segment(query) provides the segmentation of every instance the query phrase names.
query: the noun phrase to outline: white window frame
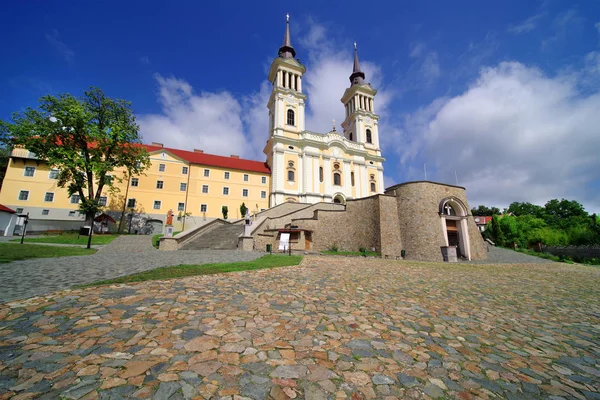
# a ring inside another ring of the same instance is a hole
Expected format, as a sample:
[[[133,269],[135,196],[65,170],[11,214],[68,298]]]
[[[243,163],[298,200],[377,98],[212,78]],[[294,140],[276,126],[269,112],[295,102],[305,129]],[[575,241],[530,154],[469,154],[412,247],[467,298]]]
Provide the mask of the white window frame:
[[[230,188],[228,187],[223,187],[222,190],[222,195],[227,196],[229,195]],[[227,191],[227,193],[224,192]]]
[[[243,177],[244,182],[249,182],[249,174],[244,174]]]
[[[54,179],[54,180],[58,179],[60,172],[60,170],[54,168],[50,170],[48,175],[48,179]],[[52,175],[55,171],[56,175],[56,177],[52,177]]]
[[[243,188],[242,191],[242,197],[249,197],[249,190],[247,188]]]
[[[200,212],[202,213],[206,213],[208,208],[208,205],[206,204],[201,204],[200,207]],[[204,206],[204,212],[202,209]]]
[[[203,194],[209,194],[209,185],[202,185],[201,192]],[[205,193],[204,188],[206,188],[206,192]]]
[[[18,200],[21,201],[28,201],[30,193],[30,191],[28,190],[20,190],[18,196]],[[21,194],[23,193],[27,193],[26,197],[25,199],[21,199]]]
[[[267,182],[267,178],[266,176],[262,176],[261,179],[261,184],[266,184]]]
[[[101,196],[99,199],[98,205],[99,204],[101,206],[106,207],[108,204],[108,197],[106,196]],[[102,199],[104,199],[104,204],[102,204]]]
[[[183,202],[178,202],[177,210],[180,211],[185,211],[185,203]]]
[[[161,190],[164,189],[164,180],[157,180],[156,183],[156,188],[157,190]],[[160,183],[160,188],[159,185],[159,181]]]
[[[44,198],[44,202],[48,202],[52,203],[54,201],[55,193],[53,192],[45,192]],[[48,194],[52,194],[52,198],[51,200],[47,200],[46,197]]]
[[[229,171],[225,171],[224,174],[224,178],[225,180],[229,180],[230,178],[230,173]]]
[[[153,203],[153,210],[160,210],[162,207],[162,201],[160,200],[154,200]],[[156,206],[158,202],[158,209]]]
[[[180,185],[180,191],[184,191],[183,192],[187,191],[187,183],[183,182],[181,182]],[[183,184],[183,188],[182,190],[182,186]]]
[[[16,210],[15,210],[17,214],[22,214],[24,210],[23,208],[16,208]]]
[[[161,172],[166,172],[166,164],[160,163],[159,166],[158,171]]]
[[[182,174],[184,175],[188,175],[189,171],[189,167],[187,166],[182,166]]]
[[[261,199],[266,199],[267,197],[266,191],[261,191]]]
[[[42,214],[40,215],[45,216],[49,215],[49,211],[51,210],[48,209],[43,209],[42,212]]]
[[[35,177],[36,167],[29,166],[25,166],[24,169],[23,176],[26,177]],[[28,168],[29,169],[33,169],[33,171],[32,175],[27,175]]]
[[[80,196],[75,194],[73,195],[71,195],[70,200],[70,204],[79,204],[81,200]],[[77,200],[75,203],[73,200],[76,196]]]
[[[139,185],[139,178],[131,178],[131,181],[130,186],[133,187],[138,187]],[[134,183],[135,181],[135,185]]]
[[[203,176],[206,177],[210,177],[210,169],[204,169]]]

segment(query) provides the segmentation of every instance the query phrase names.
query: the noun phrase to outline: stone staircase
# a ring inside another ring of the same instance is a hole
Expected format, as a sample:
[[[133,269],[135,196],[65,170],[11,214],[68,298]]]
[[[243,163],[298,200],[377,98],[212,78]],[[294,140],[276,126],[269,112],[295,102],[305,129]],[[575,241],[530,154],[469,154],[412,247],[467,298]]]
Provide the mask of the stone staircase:
[[[238,240],[238,236],[243,233],[243,225],[233,224],[228,224],[224,225],[221,225],[211,229],[183,246],[180,250],[220,249],[237,249]]]

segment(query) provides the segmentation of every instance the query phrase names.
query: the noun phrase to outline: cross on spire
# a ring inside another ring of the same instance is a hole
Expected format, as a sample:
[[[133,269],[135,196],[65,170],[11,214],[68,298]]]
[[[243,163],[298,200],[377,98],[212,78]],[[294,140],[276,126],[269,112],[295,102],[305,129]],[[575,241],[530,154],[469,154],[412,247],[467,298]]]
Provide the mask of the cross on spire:
[[[295,58],[296,53],[291,43],[290,35],[289,22],[289,12],[286,16],[286,27],[283,44],[280,48],[278,53],[279,57],[284,58]]]

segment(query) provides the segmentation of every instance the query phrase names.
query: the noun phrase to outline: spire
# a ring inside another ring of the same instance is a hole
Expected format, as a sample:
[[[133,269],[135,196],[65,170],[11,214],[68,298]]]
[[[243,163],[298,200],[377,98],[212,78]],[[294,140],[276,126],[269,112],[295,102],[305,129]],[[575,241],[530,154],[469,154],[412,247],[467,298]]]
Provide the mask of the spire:
[[[352,86],[356,84],[360,85],[364,84],[365,74],[361,71],[358,57],[356,41],[354,44],[354,56],[353,71],[349,78]]]
[[[289,20],[289,14],[286,14],[286,29],[283,44],[280,48],[278,52],[279,57],[284,58],[294,58],[296,54],[295,50],[292,46],[290,37]]]

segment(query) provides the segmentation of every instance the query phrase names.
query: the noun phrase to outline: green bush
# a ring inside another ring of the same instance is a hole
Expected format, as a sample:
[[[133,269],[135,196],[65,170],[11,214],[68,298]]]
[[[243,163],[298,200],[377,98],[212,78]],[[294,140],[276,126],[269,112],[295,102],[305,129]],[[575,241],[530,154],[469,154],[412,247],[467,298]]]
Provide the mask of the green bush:
[[[328,251],[334,252],[338,252],[339,250],[338,246],[335,243],[331,245],[328,249]]]

